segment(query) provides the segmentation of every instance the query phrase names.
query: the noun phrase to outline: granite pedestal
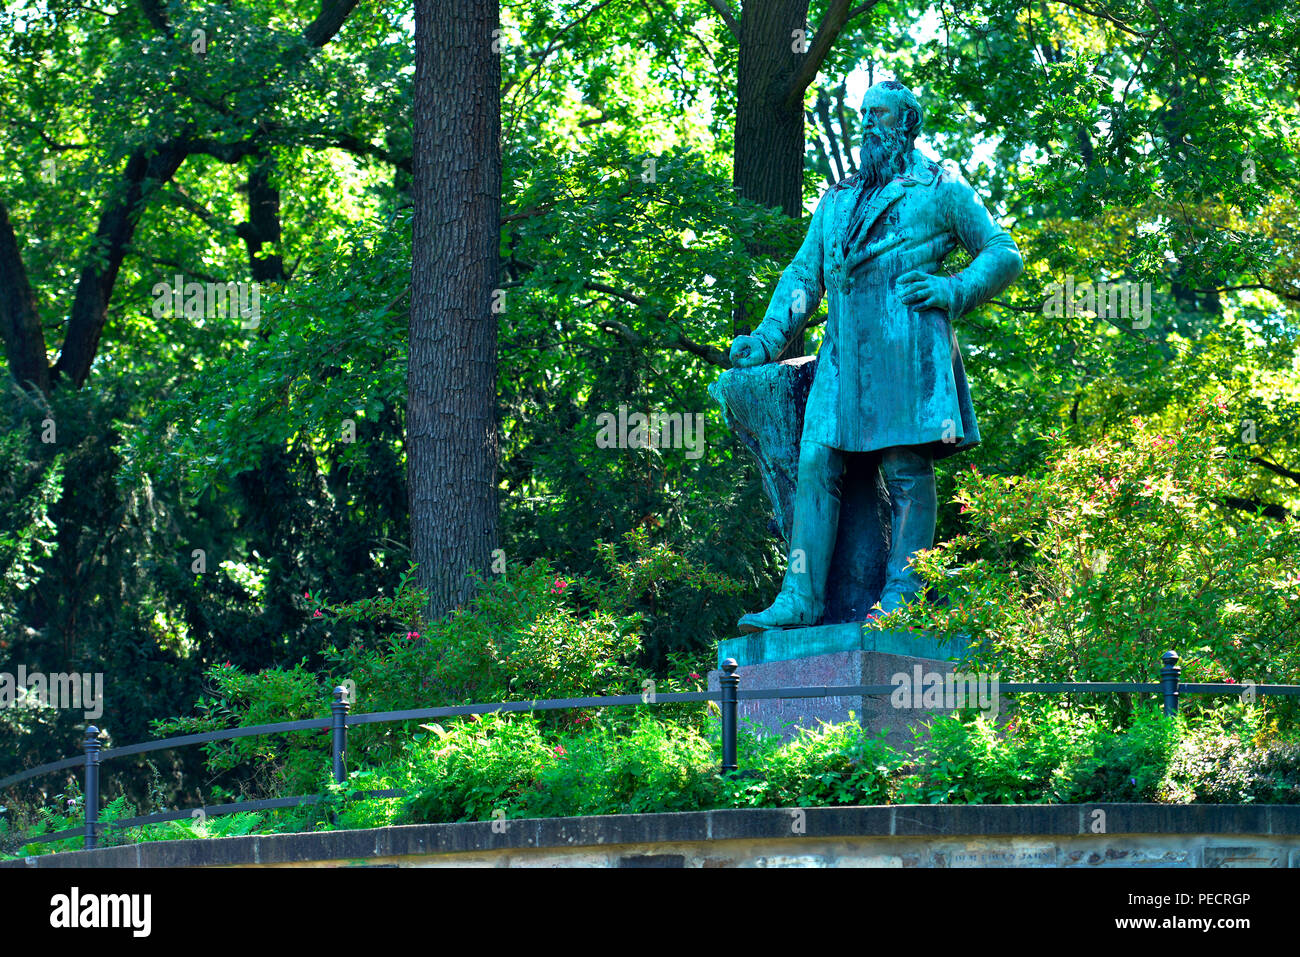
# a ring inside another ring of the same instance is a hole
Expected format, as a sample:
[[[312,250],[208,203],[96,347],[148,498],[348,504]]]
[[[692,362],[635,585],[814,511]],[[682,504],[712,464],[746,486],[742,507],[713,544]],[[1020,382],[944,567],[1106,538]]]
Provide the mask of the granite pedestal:
[[[924,673],[950,674],[968,646],[962,639],[944,641],[903,632],[864,630],[859,622],[789,629],[775,629],[719,642],[718,667],[729,657],[739,662],[740,690],[855,685],[890,685],[897,674],[914,675],[918,665]],[[874,732],[888,729],[887,742],[898,749],[909,749],[913,742],[912,727],[924,727],[946,708],[894,708],[890,694],[818,698],[741,700],[738,705],[739,727],[788,739],[795,737],[800,728],[816,729],[822,723],[847,722],[851,710],[866,730]],[[720,669],[708,673],[708,688],[719,689]]]

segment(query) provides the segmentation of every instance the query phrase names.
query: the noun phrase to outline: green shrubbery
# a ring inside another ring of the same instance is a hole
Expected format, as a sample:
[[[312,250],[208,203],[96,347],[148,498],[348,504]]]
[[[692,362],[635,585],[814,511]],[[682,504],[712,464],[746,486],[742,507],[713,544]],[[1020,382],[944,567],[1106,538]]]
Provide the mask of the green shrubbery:
[[[463,726],[414,743],[406,763],[385,778],[385,787],[401,783],[411,794],[394,821],[490,820],[493,816],[528,817],[741,807],[798,807],[902,803],[1038,804],[1121,802],[1293,803],[1300,792],[1300,742],[1260,731],[1261,711],[1236,705],[1213,709],[1196,718],[1166,718],[1154,708],[1140,708],[1128,727],[1059,703],[1026,709],[1002,727],[979,715],[941,716],[911,754],[893,748],[852,721],[802,732],[789,743],[741,735],[742,775],[720,776],[717,741],[645,713],[581,737],[544,734],[530,717],[496,717],[472,727]]]
[[[914,770],[900,782],[899,798],[906,803],[1054,803],[1154,801],[1182,726],[1175,720],[1166,720],[1153,709],[1141,708],[1127,727],[1116,726],[1110,719],[1058,702],[1026,703],[1002,728],[980,715],[968,720],[943,719],[934,723],[932,736],[918,746]]]
[[[1206,709],[1197,715],[1166,718],[1154,708],[1139,708],[1127,727],[1059,700],[1025,706],[1001,725],[975,713],[939,716],[911,754],[891,747],[852,721],[803,731],[791,742],[740,734],[740,774],[722,776],[716,723],[702,719],[703,731],[643,709],[596,711],[582,729],[547,728],[534,714],[492,715],[449,725],[423,725],[396,759],[354,772],[343,786],[328,785],[325,765],[318,769],[317,788],[324,796],[317,805],[260,814],[241,814],[105,832],[103,843],[419,823],[757,807],[804,807],[882,804],[1041,804],[1118,802],[1279,804],[1300,801],[1300,738],[1281,736],[1260,708],[1232,703]],[[80,825],[80,807],[74,794],[67,810],[43,811],[23,832],[48,833]],[[105,807],[101,817],[111,822],[138,813],[119,799]],[[79,838],[30,846],[25,854],[76,848]],[[354,799],[354,792],[402,788],[406,797]],[[0,823],[0,848],[7,832]]]
[[[1292,701],[1184,697],[1183,713],[1169,720],[1138,695],[1025,696],[998,723],[973,713],[938,718],[909,752],[898,751],[852,722],[803,733],[788,743],[741,734],[741,775],[720,776],[715,706],[680,704],[487,716],[457,721],[358,726],[349,736],[349,764],[358,769],[341,788],[330,783],[326,735],[303,734],[208,744],[208,765],[216,773],[237,772],[240,795],[321,793],[318,805],[206,827],[202,834],[243,827],[269,830],[737,807],[785,807],[895,803],[1300,802],[1300,743]],[[1173,435],[1152,435],[1139,427],[1089,448],[1063,449],[1039,477],[1007,478],[962,472],[957,488],[973,532],[922,554],[917,564],[944,602],[912,605],[880,624],[980,637],[966,668],[989,670],[1004,680],[1149,680],[1160,651],[1173,647],[1184,655],[1184,680],[1292,681],[1300,665],[1300,534],[1295,523],[1266,520],[1222,505],[1243,493],[1243,460],[1222,446],[1223,412],[1206,406]],[[542,560],[485,583],[472,603],[437,623],[423,620],[424,596],[405,575],[394,596],[320,607],[319,617],[334,625],[361,624],[348,644],[331,649],[324,674],[301,665],[249,674],[225,664],[208,670],[211,689],[191,716],[157,724],[166,735],[326,715],[332,686],[352,682],[355,711],[380,711],[463,703],[641,692],[648,675],[635,662],[655,593],[668,586],[727,593],[736,586],[638,533],[627,536],[627,558],[602,545],[602,576],[565,576]],[[672,658],[672,674],[655,679],[658,693],[701,689],[706,662]],[[49,832],[76,825],[76,812],[59,807],[25,822]],[[405,798],[355,800],[351,792],[403,788]],[[138,834],[200,834],[200,825],[187,822]]]
[[[741,737],[740,759],[747,775],[721,781],[722,806],[747,807],[834,806],[889,803],[891,779],[902,765],[906,757],[885,744],[882,736],[870,735],[855,721],[824,726],[815,732],[805,730],[783,746],[772,738]]]
[[[1179,803],[1195,802],[1225,804],[1300,804],[1300,741],[1293,736],[1279,736],[1275,723],[1269,722],[1257,709],[1247,709],[1236,721],[1224,721],[1220,715],[1233,713],[1230,709],[1217,709],[1210,717],[1195,723],[1173,753],[1166,797]]]
[[[1178,430],[1159,434],[1137,421],[1105,440],[1080,448],[1060,444],[1041,476],[999,476],[964,470],[957,477],[957,499],[971,530],[920,555],[917,568],[943,601],[915,604],[879,620],[878,627],[965,634],[983,638],[970,665],[1001,674],[1002,680],[1154,680],[1161,651],[1174,648],[1182,655],[1183,681],[1290,682],[1300,670],[1300,523],[1279,521],[1231,506],[1250,499],[1251,471],[1242,445],[1228,448],[1237,427],[1222,404],[1202,406]],[[1127,703],[1117,695],[1103,705]]]
[[[328,716],[332,688],[340,684],[353,690],[353,712],[381,712],[467,703],[640,693],[650,675],[635,664],[645,615],[633,608],[644,596],[670,584],[688,583],[710,594],[736,590],[736,583],[698,566],[638,531],[626,536],[627,558],[610,545],[600,546],[607,576],[565,577],[542,560],[486,582],[470,604],[439,621],[427,622],[422,614],[428,598],[407,572],[393,596],[322,606],[316,611],[324,622],[377,624],[388,634],[377,642],[359,636],[375,629],[357,628],[358,637],[342,647],[328,649],[328,672],[314,675],[303,664],[248,674],[226,663],[207,670],[209,692],[196,703],[195,714],[155,723],[154,732],[162,736]],[[329,743],[321,735],[297,734],[206,744],[208,766],[217,773],[241,771],[245,792],[259,795],[311,793],[319,789]],[[398,755],[416,730],[415,722],[361,726],[350,734],[349,754],[360,763],[379,765]],[[705,663],[670,656],[672,673],[654,678],[657,691],[699,690]],[[556,711],[541,715],[543,728],[560,728],[592,720],[585,713]],[[663,713],[698,729],[701,710],[669,705]]]
[[[451,726],[426,725],[401,758],[383,769],[354,775],[346,790],[403,787],[408,797],[356,803],[385,806],[381,813],[368,812],[368,822],[417,823],[603,814],[646,813],[730,807],[784,807],[888,803],[891,779],[905,759],[855,722],[827,726],[786,743],[742,733],[739,757],[747,772],[734,776],[720,776],[717,729],[701,731],[645,711],[622,715],[598,714],[586,731],[547,732],[534,715],[496,715]]]

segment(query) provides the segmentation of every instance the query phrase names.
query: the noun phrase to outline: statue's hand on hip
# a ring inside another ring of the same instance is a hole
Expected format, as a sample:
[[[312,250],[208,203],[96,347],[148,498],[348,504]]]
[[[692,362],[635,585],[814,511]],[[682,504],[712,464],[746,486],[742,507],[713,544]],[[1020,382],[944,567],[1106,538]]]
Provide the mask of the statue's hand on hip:
[[[762,341],[753,335],[742,335],[736,337],[731,344],[729,356],[732,366],[739,368],[751,367],[761,365],[767,361],[767,353]]]
[[[952,290],[949,278],[928,274],[918,269],[910,271],[899,277],[896,283],[900,302],[918,309],[940,309],[947,313],[951,313],[952,303]]]

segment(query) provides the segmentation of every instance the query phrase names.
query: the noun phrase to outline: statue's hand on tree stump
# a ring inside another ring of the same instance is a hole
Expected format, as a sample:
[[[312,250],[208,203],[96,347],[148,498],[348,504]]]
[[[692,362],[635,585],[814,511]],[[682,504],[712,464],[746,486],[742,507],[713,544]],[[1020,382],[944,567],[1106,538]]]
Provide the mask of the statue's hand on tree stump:
[[[766,350],[761,340],[752,335],[742,335],[736,337],[731,344],[729,357],[733,367],[740,368],[752,367],[764,364],[768,360]]]

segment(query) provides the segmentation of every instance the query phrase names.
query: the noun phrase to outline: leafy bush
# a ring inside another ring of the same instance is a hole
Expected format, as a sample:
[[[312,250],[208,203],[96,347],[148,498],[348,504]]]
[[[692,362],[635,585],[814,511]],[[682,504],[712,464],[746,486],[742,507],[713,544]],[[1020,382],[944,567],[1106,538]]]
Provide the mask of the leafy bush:
[[[1091,749],[1062,766],[1054,776],[1054,786],[1049,792],[1052,803],[1113,802],[1153,802],[1165,789],[1171,759],[1183,727],[1181,722],[1167,720],[1153,707],[1139,710],[1131,726],[1123,730],[1096,729],[1090,737]]]
[[[638,712],[629,721],[596,728],[584,738],[570,737],[555,747],[556,762],[540,774],[533,787],[524,793],[512,812],[512,816],[535,817],[581,814],[608,814],[695,810],[713,803],[717,768],[713,747],[692,728],[683,727],[656,715]]]
[[[1163,799],[1174,803],[1253,804],[1300,803],[1300,741],[1279,737],[1275,727],[1264,727],[1261,709],[1229,707],[1217,709],[1211,718],[1196,723],[1178,744],[1172,757]]]
[[[542,560],[506,577],[486,582],[469,606],[437,622],[394,634],[380,648],[353,647],[330,653],[333,670],[356,681],[357,705],[368,712],[455,703],[518,700],[600,694],[622,684],[622,670],[638,645],[639,618],[577,608],[572,595],[581,585],[567,580]]]
[[[329,652],[334,673],[355,680],[358,703],[368,710],[393,710],[431,703],[456,703],[589,696],[640,690],[639,675],[632,664],[646,616],[632,607],[647,593],[676,583],[690,583],[704,591],[725,592],[739,587],[727,577],[716,575],[660,544],[651,544],[644,530],[625,535],[629,558],[621,561],[614,545],[602,544],[597,548],[605,564],[606,576],[565,576],[543,559],[485,582],[470,604],[438,622],[425,623],[419,615],[425,597],[407,572],[391,605],[361,602],[326,607],[325,617],[336,622],[387,616],[400,626],[376,649],[359,642]]]
[[[730,806],[770,807],[835,806],[888,803],[891,779],[905,758],[885,743],[883,734],[871,735],[855,720],[837,724],[824,724],[818,729],[800,729],[794,739],[778,747],[772,737],[765,740],[749,737],[740,751],[750,771],[742,777],[724,780],[725,803]]]
[[[227,663],[210,667],[206,673],[211,690],[195,704],[196,715],[155,721],[153,732],[161,737],[324,717],[329,714],[329,702],[319,677],[306,670],[305,661],[289,669],[273,668],[250,675]],[[258,790],[293,795],[314,792],[329,755],[329,742],[319,733],[301,732],[278,735],[262,735],[203,744],[209,769],[218,773],[243,767],[250,775],[250,785]]]
[[[1224,506],[1249,494],[1250,466],[1244,454],[1224,448],[1231,423],[1223,403],[1202,406],[1173,434],[1155,434],[1139,421],[1090,447],[1068,448],[1059,441],[1046,469],[1037,477],[985,475],[973,470],[957,476],[958,499],[970,531],[917,556],[915,566],[942,601],[917,603],[877,620],[876,626],[973,635],[977,646],[970,662],[1012,680],[1153,680],[1161,651],[1172,648],[1181,653],[1184,681],[1289,681],[1300,671],[1300,578],[1294,562],[1300,551],[1300,527]],[[1113,696],[1103,706],[1126,703],[1123,697]]]
[[[1121,802],[1300,803],[1300,739],[1282,736],[1262,709],[1233,703],[1170,720],[1153,708],[1140,708],[1126,726],[1066,702],[1047,702],[1022,709],[1001,726],[976,713],[938,716],[912,756],[896,750],[852,721],[803,730],[790,742],[742,733],[738,742],[742,773],[720,775],[717,725],[705,734],[643,709],[619,717],[599,711],[581,731],[548,730],[534,714],[492,715],[447,726],[424,724],[399,757],[384,766],[355,771],[342,786],[318,777],[320,803],[262,814],[242,814],[104,831],[103,843],[386,826],[395,824],[760,807],[782,808],[907,803],[1035,804]],[[0,816],[0,853],[15,853],[18,833],[33,836],[81,826],[79,796],[72,790],[22,823]],[[80,837],[32,844],[23,853],[37,854],[80,847]],[[100,817],[111,822],[137,813],[121,796],[106,805]],[[405,798],[356,798],[354,792],[403,788]]]
[[[557,759],[555,753],[543,739],[532,714],[512,719],[494,715],[477,722],[464,722],[448,730],[433,724],[429,734],[417,739],[411,747],[407,812],[413,821],[462,821],[491,819],[497,810],[506,808],[534,783],[540,773]]]
[[[272,668],[251,675],[227,663],[207,669],[208,692],[196,703],[195,714],[154,723],[156,735],[182,734],[328,716],[333,686],[351,687],[353,712],[375,712],[510,700],[530,700],[640,692],[648,675],[634,665],[644,616],[628,607],[656,588],[687,581],[703,589],[725,590],[737,587],[636,532],[625,537],[630,555],[623,561],[613,546],[601,546],[609,578],[564,577],[543,560],[485,582],[467,606],[434,623],[423,618],[428,596],[414,582],[414,566],[402,575],[393,596],[322,605],[312,615],[330,624],[360,624],[350,645],[328,650],[328,674],[313,674],[303,662],[291,669]],[[329,742],[324,734],[301,733],[215,743],[205,746],[211,771],[243,771],[252,790],[273,795],[315,792],[328,762]],[[352,762],[379,766],[400,754],[415,726],[406,724],[360,726],[350,734],[349,750]],[[703,664],[673,655],[671,675],[654,680],[658,691],[698,690]],[[582,727],[594,719],[584,712],[548,712],[538,718],[544,727]],[[699,706],[669,705],[665,713],[699,728],[704,709]],[[377,627],[388,634],[376,644],[371,637]]]
[[[899,783],[899,799],[907,803],[1035,803],[1042,800],[1060,766],[1085,755],[1099,730],[1087,713],[1029,704],[1003,727],[979,713],[938,716],[930,725],[927,738],[919,734],[912,772]]]

